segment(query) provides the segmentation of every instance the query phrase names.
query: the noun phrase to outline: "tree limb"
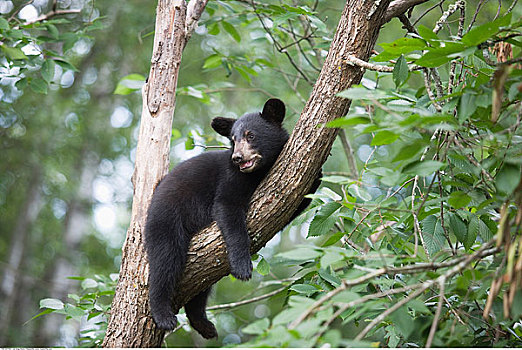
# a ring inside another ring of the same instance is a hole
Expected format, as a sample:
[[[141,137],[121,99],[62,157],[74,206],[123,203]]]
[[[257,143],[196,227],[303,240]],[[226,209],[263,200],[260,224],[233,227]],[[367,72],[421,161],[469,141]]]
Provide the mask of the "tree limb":
[[[401,16],[407,11],[413,7],[417,5],[429,1],[427,0],[395,0],[391,2],[385,15],[385,22],[389,22],[392,18]]]

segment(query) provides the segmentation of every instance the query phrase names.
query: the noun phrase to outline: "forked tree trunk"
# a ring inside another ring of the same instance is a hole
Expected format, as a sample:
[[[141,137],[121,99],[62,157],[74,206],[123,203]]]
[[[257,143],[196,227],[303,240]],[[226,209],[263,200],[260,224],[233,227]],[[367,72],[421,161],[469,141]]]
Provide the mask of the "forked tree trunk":
[[[385,16],[390,0],[347,0],[332,44],[317,82],[296,126],[276,165],[254,194],[247,219],[252,241],[252,253],[256,252],[286,225],[329,155],[337,130],[324,127],[325,123],[346,114],[350,104],[348,100],[336,97],[337,93],[360,82],[364,71],[360,68],[346,64],[346,56],[352,55],[367,61],[377,39],[381,25],[390,18],[390,12]],[[177,18],[173,9],[166,9],[166,0],[162,0],[158,6],[158,14],[152,66],[149,81],[144,90],[144,104],[138,146],[134,179],[135,190],[131,223],[124,246],[120,279],[114,299],[107,334],[103,345],[107,347],[160,346],[164,333],[157,330],[149,312],[147,283],[148,275],[148,265],[143,247],[142,234],[148,208],[154,187],[167,170],[172,116],[174,105],[174,90],[181,53],[170,60],[165,61],[166,50],[173,40],[160,43],[158,38],[175,36]],[[195,235],[192,240],[186,269],[178,299],[174,301],[177,306],[181,306],[201,291],[207,288],[229,273],[225,244],[217,227],[215,223]],[[400,4],[423,2],[418,0],[395,0]],[[159,65],[159,61],[174,65],[170,66]],[[400,14],[396,7],[392,17]]]

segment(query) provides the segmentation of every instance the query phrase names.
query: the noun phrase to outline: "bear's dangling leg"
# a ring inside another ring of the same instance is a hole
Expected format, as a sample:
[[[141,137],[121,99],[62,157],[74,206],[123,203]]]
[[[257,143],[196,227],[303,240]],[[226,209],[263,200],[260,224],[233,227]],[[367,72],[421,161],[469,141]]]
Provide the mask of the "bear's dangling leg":
[[[185,306],[186,314],[192,327],[206,339],[217,338],[218,334],[216,329],[212,322],[209,321],[206,315],[206,305],[208,296],[212,288],[210,288],[200,293],[189,301]]]

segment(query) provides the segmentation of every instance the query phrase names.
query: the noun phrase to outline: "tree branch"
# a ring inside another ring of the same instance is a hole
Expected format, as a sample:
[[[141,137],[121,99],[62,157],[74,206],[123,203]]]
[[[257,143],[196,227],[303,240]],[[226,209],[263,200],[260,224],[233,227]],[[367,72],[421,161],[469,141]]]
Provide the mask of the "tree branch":
[[[81,10],[79,9],[72,9],[68,10],[53,10],[34,19],[26,22],[22,25],[30,25],[35,23],[44,21],[49,19],[52,17],[60,15],[73,14],[77,14],[81,12]]]
[[[427,0],[395,0],[391,2],[385,15],[385,22],[389,22],[392,18],[401,16],[402,15],[411,8],[417,5],[429,1]]]

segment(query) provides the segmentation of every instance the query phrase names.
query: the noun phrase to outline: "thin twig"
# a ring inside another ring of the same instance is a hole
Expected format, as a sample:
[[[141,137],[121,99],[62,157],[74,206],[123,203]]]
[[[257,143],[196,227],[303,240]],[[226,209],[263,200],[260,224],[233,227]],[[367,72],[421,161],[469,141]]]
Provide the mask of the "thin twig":
[[[451,15],[457,11],[461,5],[459,4],[465,0],[459,0],[454,4],[450,5],[447,10],[443,13],[439,20],[437,21],[433,30],[433,33],[437,34],[442,28],[443,26]]]
[[[416,19],[412,24],[414,26],[426,15],[434,9],[440,6],[444,3],[445,0],[441,0],[440,2],[434,5],[429,8]]]
[[[469,25],[467,29],[467,31],[468,33],[471,29],[474,23],[475,22],[479,12],[484,2],[484,0],[480,0],[478,4],[475,12]]]
[[[69,10],[59,10],[51,11],[36,18],[26,22],[22,24],[25,25],[29,25],[47,20],[54,16],[72,14],[77,14],[81,12],[81,10],[79,9],[71,9]]]
[[[32,4],[34,1],[35,0],[30,0],[28,1],[13,12],[13,14],[9,17],[8,22],[12,21],[21,10],[28,5]]]
[[[508,9],[506,13],[506,15],[511,12],[514,8],[518,1],[519,0],[514,0],[510,7]]]
[[[353,149],[346,135],[346,133],[344,129],[340,129],[338,135],[341,141],[344,151],[345,155],[347,159],[349,168],[351,173],[350,176],[355,178],[358,172],[355,158]]]
[[[288,52],[287,50],[282,49],[281,45],[276,39],[273,35],[271,31],[267,28],[261,16],[257,10],[254,2],[251,2],[252,6],[257,17],[266,33],[268,34],[274,43],[275,46],[279,52],[285,54],[291,64],[308,84],[313,85],[314,83],[295,62],[292,56]]]
[[[209,311],[216,310],[229,309],[256,302],[269,298],[280,293],[288,288],[288,286],[284,286],[280,288],[265,294],[250,299],[232,303],[216,305],[208,307],[207,308],[206,310]]]
[[[458,40],[462,37],[464,28],[465,20],[465,14],[466,2],[464,1],[458,1],[460,13],[459,19],[459,23],[456,40],[457,39]],[[448,94],[452,94],[455,82],[456,73],[456,60],[452,60],[450,66],[450,71],[448,81]]]
[[[445,288],[445,284],[446,280],[444,275],[443,275],[438,282],[439,286],[439,299],[436,312],[431,326],[430,331],[426,345],[426,348],[430,348],[432,344],[433,340],[437,327],[441,312],[443,304]]]
[[[372,328],[381,322],[389,315],[401,307],[421,294],[432,285],[436,282],[434,280],[423,283],[421,287],[407,297],[402,299],[389,308],[378,316],[363,329],[357,336],[354,340],[360,340],[364,338]]]
[[[423,69],[423,73],[425,86],[428,96],[430,99],[433,105],[438,112],[441,112],[442,110],[441,106],[438,103],[431,89],[430,70],[426,68],[427,69]]]

